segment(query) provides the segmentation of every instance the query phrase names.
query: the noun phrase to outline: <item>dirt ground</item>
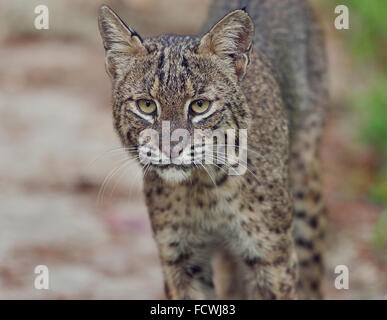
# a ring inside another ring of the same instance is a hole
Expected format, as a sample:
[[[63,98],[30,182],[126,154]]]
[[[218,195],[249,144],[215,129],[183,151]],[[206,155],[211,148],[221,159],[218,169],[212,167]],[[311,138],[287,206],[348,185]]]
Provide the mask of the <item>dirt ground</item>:
[[[0,37],[0,299],[151,299],[164,298],[160,266],[141,192],[141,174],[135,165],[120,171],[109,183],[102,200],[97,197],[106,175],[119,165],[124,156],[112,150],[120,145],[112,127],[110,100],[110,84],[104,69],[104,53],[98,37],[95,14],[98,2],[86,1],[82,3],[72,0],[73,7],[60,8],[52,13],[52,30],[46,30],[44,35],[26,32],[30,25],[12,32],[12,21],[7,24]],[[329,223],[326,283],[327,299],[384,299],[387,294],[387,262],[374,254],[370,244],[372,231],[382,208],[369,204],[364,197],[347,192],[347,181],[367,163],[367,151],[354,144],[346,109],[340,105],[341,91],[348,90],[343,83],[349,74],[345,57],[338,42],[328,34],[328,46],[332,73],[332,108],[323,142],[323,163],[325,178],[325,195],[328,206]],[[165,2],[128,0],[113,2],[113,6],[130,8],[128,15],[136,29],[147,34],[177,31],[195,33],[205,17],[207,1],[195,7],[195,0],[185,0],[171,7],[171,0]],[[50,290],[36,290],[34,286],[34,268],[38,265],[47,265],[50,273]],[[350,290],[334,289],[335,265],[347,265],[350,272]],[[61,12],[69,17],[75,11],[77,17],[87,13],[80,24],[76,16],[69,27],[63,17],[56,23],[55,17]],[[2,5],[14,12],[22,1],[5,1]],[[185,16],[195,8],[195,14]]]

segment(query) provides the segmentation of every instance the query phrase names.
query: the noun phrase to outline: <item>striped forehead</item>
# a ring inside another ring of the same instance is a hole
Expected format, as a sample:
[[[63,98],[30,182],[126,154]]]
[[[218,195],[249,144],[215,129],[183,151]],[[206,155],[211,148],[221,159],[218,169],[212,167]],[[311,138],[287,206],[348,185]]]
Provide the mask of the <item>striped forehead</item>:
[[[187,58],[192,49],[197,43],[193,37],[181,36],[164,36],[157,38],[159,44],[160,44],[156,61],[157,65],[156,74],[157,82],[156,80],[157,88],[153,88],[157,91],[160,100],[166,100],[159,102],[166,103],[177,103],[186,96],[189,95],[194,88],[190,79],[190,70]]]

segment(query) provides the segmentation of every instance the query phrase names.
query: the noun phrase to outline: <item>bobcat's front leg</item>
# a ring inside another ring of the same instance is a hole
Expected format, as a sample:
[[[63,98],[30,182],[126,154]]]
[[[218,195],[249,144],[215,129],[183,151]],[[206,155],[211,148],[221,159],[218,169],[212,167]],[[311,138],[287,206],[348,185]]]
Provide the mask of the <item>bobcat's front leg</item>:
[[[171,230],[169,235],[165,234],[160,234],[156,235],[156,240],[158,245],[164,278],[165,292],[168,299],[216,299],[213,279],[213,275],[210,260],[210,252],[203,245],[196,242],[187,241],[187,238],[179,238],[176,233]]]
[[[291,237],[284,236],[275,241],[267,250],[259,250],[257,254],[251,253],[244,257],[247,272],[248,294],[250,299],[296,299],[296,293],[295,295],[297,276],[297,261]]]
[[[240,254],[243,260],[244,264],[246,282],[248,287],[247,292],[249,299],[296,299],[295,293],[297,278],[297,260],[291,232],[292,218],[291,211],[284,207],[280,211],[279,206],[274,210],[263,210],[259,212],[250,213],[244,212],[241,213],[242,219],[238,233],[240,241]]]

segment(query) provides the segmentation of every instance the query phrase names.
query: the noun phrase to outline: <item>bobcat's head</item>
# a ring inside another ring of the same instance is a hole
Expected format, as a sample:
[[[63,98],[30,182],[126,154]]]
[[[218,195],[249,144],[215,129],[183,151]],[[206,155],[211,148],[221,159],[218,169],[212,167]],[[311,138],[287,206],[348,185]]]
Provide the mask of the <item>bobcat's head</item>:
[[[249,111],[245,97],[240,88],[240,82],[244,75],[249,61],[249,54],[252,46],[253,24],[247,13],[242,10],[232,11],[220,21],[203,37],[172,35],[167,35],[143,39],[134,30],[129,27],[107,6],[102,6],[99,15],[99,27],[106,53],[105,61],[107,72],[112,80],[114,126],[124,146],[134,155],[146,154],[161,155],[166,159],[181,160],[168,163],[153,161],[149,166],[167,181],[182,181],[189,177],[193,170],[199,170],[192,155],[203,152],[201,143],[194,142],[194,131],[208,132],[208,130],[247,129],[249,122]],[[187,138],[173,140],[173,133],[182,130],[190,134]],[[142,134],[152,129],[156,138],[149,144],[149,139],[144,141]],[[172,136],[170,143],[162,143],[168,130]]]

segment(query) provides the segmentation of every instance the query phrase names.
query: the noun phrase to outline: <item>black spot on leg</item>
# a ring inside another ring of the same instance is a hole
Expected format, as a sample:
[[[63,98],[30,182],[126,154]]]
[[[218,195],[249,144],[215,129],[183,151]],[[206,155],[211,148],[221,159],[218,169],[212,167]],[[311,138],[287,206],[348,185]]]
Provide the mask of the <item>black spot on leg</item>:
[[[269,289],[267,288],[258,287],[259,292],[263,299],[268,300],[273,300],[277,299],[276,295]]]
[[[313,243],[310,241],[300,238],[296,238],[295,242],[297,246],[302,247],[306,249],[311,250],[313,249]]]
[[[297,193],[296,191],[295,197],[300,200],[304,199],[304,193],[300,191],[298,191]]]
[[[192,266],[185,271],[185,274],[188,276],[192,278],[195,275],[201,272],[202,270],[203,269],[199,266],[193,265],[195,266]]]
[[[220,179],[216,181],[216,184],[219,186],[223,184],[227,181],[228,181],[228,177],[230,177],[226,174],[224,174]]]
[[[314,291],[318,291],[319,287],[319,283],[316,281],[312,281],[310,284],[311,289]]]
[[[321,194],[320,193],[316,193],[313,198],[313,199],[316,204],[320,202],[321,198]]]
[[[179,246],[179,242],[172,242],[168,244],[170,245],[168,246],[173,247],[178,247]]]
[[[247,258],[245,261],[245,262],[249,267],[253,267],[257,264],[258,258]]]
[[[254,257],[252,258],[248,258],[244,260],[245,264],[250,267],[254,267],[258,265],[262,266],[266,266],[270,264],[268,262],[263,260],[259,257]]]
[[[301,267],[305,268],[309,266],[309,261],[307,260],[301,260],[299,263],[300,267]]]
[[[171,299],[172,298],[171,295],[169,287],[167,283],[165,281],[164,283],[164,288],[165,294],[167,299]]]
[[[287,274],[290,275],[293,280],[295,280],[297,278],[297,274],[296,269],[297,269],[295,264],[291,265],[293,266],[287,268],[286,271]]]
[[[321,262],[321,255],[319,254],[314,254],[313,257],[313,262],[317,264],[320,264]]]
[[[205,277],[202,276],[197,279],[203,284],[207,286],[207,287],[214,288],[214,284],[212,280],[210,279],[205,278]]]
[[[189,259],[192,256],[188,253],[183,253],[185,252],[181,253],[180,253],[178,257],[176,259],[172,260],[168,260],[167,263],[169,265],[177,265]]]
[[[276,300],[277,298],[275,294],[271,291],[268,292],[269,296],[268,294],[270,300]]]
[[[312,217],[309,222],[309,225],[314,229],[316,229],[318,225],[318,221],[317,217]]]
[[[279,257],[275,259],[273,263],[273,265],[277,266],[285,263],[286,261],[287,260],[283,257]]]
[[[306,217],[306,212],[302,210],[297,211],[295,212],[295,216],[296,218],[300,218],[302,219]]]
[[[274,228],[271,228],[270,231],[275,233],[278,234],[282,233],[281,229],[278,227]]]

